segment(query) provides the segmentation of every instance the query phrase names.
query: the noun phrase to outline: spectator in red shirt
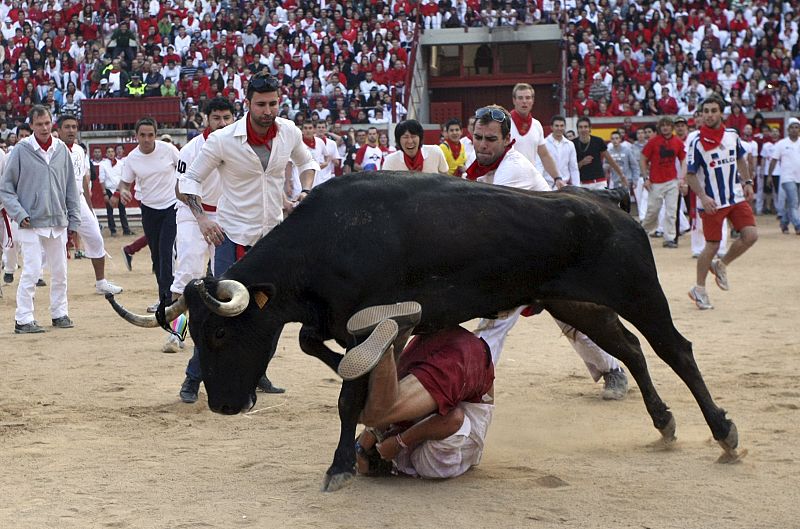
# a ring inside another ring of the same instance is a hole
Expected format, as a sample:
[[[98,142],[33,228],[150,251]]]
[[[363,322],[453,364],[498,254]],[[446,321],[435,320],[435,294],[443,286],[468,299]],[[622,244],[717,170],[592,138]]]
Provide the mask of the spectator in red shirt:
[[[586,97],[584,90],[579,90],[574,107],[574,115],[579,117],[586,116],[594,116],[597,110],[597,104],[592,100]]]
[[[736,130],[740,133],[744,130],[744,126],[749,123],[747,116],[743,114],[741,105],[737,103],[731,104],[731,114],[725,119],[725,128],[732,128]]]
[[[660,114],[667,115],[674,115],[678,113],[678,104],[676,99],[669,94],[669,87],[663,86],[661,89],[661,96],[657,103],[657,107]]]
[[[663,244],[667,248],[677,248],[676,218],[679,193],[676,160],[681,160],[681,174],[685,174],[685,152],[683,142],[673,134],[674,126],[672,119],[668,117],[662,117],[658,123],[658,134],[654,135],[643,148],[640,160],[641,170],[644,180],[644,187],[649,191],[647,212],[642,225],[649,234],[658,227],[659,215],[663,204],[665,210]]]

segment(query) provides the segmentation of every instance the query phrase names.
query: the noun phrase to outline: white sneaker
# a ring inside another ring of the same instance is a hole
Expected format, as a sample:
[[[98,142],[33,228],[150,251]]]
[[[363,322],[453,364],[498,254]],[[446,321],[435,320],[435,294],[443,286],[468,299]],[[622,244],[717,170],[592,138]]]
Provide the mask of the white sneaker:
[[[103,280],[96,284],[96,294],[113,294],[115,295],[120,293],[124,290],[122,288],[112,283],[107,280]]]
[[[701,292],[696,285],[688,292],[689,298],[693,300],[698,308],[701,310],[708,310],[714,308],[710,301],[707,292],[703,289]]]
[[[170,335],[165,343],[162,347],[162,353],[177,353],[185,347],[184,342],[174,335]]]

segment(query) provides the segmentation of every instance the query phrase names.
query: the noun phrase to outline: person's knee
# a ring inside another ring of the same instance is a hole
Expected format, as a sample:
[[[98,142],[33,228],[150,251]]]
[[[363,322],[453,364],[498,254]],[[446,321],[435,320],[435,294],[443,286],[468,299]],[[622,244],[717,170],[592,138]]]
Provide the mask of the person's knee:
[[[741,235],[741,241],[749,247],[756,243],[758,239],[758,232],[756,228],[752,226],[749,226],[742,230]]]

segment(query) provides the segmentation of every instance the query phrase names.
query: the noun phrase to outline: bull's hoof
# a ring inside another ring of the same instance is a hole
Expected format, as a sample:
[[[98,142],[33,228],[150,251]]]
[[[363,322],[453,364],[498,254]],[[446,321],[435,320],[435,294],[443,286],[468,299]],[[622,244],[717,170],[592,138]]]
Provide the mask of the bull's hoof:
[[[717,459],[717,463],[726,464],[737,463],[748,454],[747,449],[738,450],[738,431],[734,423],[731,423],[731,428],[727,437],[723,440],[719,440],[718,442],[725,452]]]
[[[355,476],[355,471],[351,472],[345,472],[334,474],[326,474],[321,489],[322,492],[333,492],[338,490],[349,484]]]
[[[674,418],[671,414],[668,422],[664,427],[659,429],[662,437],[656,441],[652,442],[647,445],[649,448],[657,450],[669,450],[674,448],[677,438],[675,434],[676,430],[676,423]]]
[[[676,422],[674,416],[670,416],[669,422],[664,427],[659,430],[662,436],[661,442],[665,445],[670,445],[676,441]]]

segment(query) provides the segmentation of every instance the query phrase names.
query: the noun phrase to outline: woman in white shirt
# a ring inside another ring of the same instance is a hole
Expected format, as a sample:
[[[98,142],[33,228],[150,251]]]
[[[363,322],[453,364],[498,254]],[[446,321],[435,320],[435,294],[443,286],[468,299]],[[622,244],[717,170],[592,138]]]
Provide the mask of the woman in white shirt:
[[[398,151],[385,157],[382,170],[407,171],[448,174],[448,166],[444,155],[438,146],[422,145],[424,130],[421,124],[415,120],[407,120],[398,124],[395,130],[395,138]]]

